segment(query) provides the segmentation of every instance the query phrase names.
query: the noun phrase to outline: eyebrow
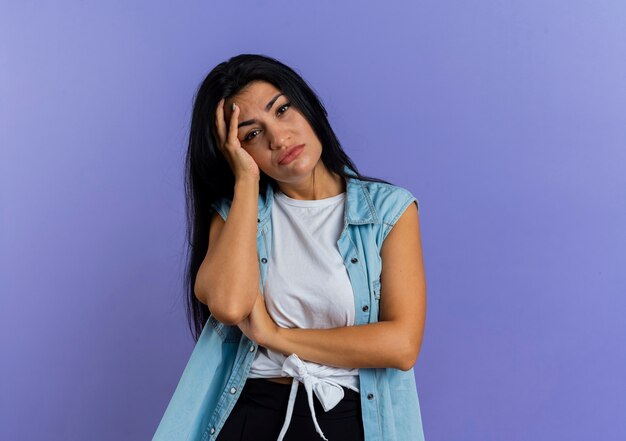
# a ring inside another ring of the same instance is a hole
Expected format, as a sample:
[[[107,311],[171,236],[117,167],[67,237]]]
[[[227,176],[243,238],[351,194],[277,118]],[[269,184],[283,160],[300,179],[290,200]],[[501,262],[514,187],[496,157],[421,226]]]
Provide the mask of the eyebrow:
[[[275,96],[266,104],[265,109],[266,112],[270,110],[278,98],[284,94],[281,92]],[[255,119],[250,119],[252,120],[247,120],[239,123],[237,128],[240,128],[247,125],[251,125],[257,122],[256,121]]]

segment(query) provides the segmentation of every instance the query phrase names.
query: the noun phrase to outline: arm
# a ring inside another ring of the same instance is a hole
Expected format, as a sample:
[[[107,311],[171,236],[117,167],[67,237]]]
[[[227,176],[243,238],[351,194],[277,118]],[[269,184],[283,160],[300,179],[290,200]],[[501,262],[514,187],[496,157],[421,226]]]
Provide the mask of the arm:
[[[205,304],[218,320],[231,326],[239,322],[249,314],[253,307],[259,287],[259,272],[256,240],[258,207],[258,180],[236,180],[233,202],[226,222],[217,213],[211,226],[209,244],[206,256],[197,273],[194,290],[198,299]]]
[[[241,327],[246,334],[263,346],[286,355],[295,353],[302,359],[328,365],[343,367],[391,367],[409,371],[414,366],[421,346],[425,322],[426,302],[426,286],[420,236],[417,205],[413,203],[402,215],[384,241],[381,251],[382,264],[380,316],[380,322],[363,325],[326,329],[279,328],[271,319],[260,296],[251,315],[255,326]]]

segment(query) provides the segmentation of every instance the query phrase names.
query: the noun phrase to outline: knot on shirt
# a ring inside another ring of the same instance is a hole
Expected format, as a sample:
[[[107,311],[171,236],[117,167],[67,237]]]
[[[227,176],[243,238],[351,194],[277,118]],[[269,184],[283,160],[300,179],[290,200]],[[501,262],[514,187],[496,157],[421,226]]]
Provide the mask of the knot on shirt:
[[[341,400],[344,396],[344,391],[342,385],[329,378],[323,378],[317,377],[308,372],[307,365],[294,353],[285,359],[282,368],[283,373],[294,378],[291,389],[289,399],[286,418],[282,429],[279,436],[278,441],[282,441],[290,423],[299,383],[303,383],[307,394],[308,402],[312,417],[316,430],[324,440],[328,441],[321,429],[316,418],[313,399],[313,391],[326,412],[335,407]]]

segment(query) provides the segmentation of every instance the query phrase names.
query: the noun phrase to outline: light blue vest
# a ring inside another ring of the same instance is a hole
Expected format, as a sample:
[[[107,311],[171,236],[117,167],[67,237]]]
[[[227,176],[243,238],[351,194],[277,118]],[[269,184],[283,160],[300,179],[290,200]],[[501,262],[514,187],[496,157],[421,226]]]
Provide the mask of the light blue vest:
[[[237,326],[227,326],[210,316],[202,332],[152,441],[214,441],[238,399],[255,356],[258,345],[246,337]],[[344,228],[337,242],[352,285],[355,299],[355,325],[377,322],[379,316],[381,261],[380,252],[383,241],[402,213],[416,198],[406,189],[388,184],[358,180],[354,172],[346,166],[343,170],[351,176],[347,180]],[[361,403],[365,441],[423,441],[424,437],[419,404],[413,370],[404,371],[393,368],[359,368]],[[272,241],[271,216],[273,193],[272,186],[268,184],[264,195],[259,194],[257,241],[260,272],[260,288],[262,293],[267,271]],[[222,199],[212,205],[226,220],[232,200]]]

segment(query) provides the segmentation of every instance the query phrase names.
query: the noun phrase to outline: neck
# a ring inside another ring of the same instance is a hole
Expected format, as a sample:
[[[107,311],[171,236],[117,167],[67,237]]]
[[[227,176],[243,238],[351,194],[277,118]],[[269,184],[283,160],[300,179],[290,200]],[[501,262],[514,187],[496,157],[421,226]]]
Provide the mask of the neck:
[[[335,196],[346,191],[346,180],[341,176],[327,169],[321,160],[320,160],[309,176],[300,182],[294,183],[277,182],[280,191],[290,198],[304,200],[314,200],[323,199]]]

